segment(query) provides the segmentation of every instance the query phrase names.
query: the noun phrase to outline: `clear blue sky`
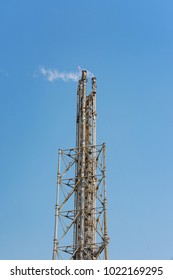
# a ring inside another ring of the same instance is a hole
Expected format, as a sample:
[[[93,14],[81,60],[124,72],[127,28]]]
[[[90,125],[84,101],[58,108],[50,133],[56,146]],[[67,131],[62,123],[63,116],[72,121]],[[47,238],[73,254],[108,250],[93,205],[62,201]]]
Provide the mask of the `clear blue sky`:
[[[58,148],[74,148],[75,142],[76,93],[77,83],[70,80],[66,82],[60,79],[50,82],[39,72],[40,66],[49,69],[56,69],[61,72],[76,72],[78,66],[91,71],[97,78],[97,127],[98,143],[107,142],[107,183],[109,234],[110,238],[109,259],[173,259],[173,102],[173,0],[135,0],[85,1],[75,0],[71,1],[45,0],[16,1],[2,0],[0,6],[0,172],[0,259],[51,259],[53,245],[54,213]]]

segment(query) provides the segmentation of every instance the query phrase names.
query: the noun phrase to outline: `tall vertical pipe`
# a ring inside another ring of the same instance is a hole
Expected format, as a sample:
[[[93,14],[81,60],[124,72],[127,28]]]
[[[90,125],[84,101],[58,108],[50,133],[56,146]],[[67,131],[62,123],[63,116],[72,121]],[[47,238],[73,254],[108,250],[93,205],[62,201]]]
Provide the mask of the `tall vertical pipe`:
[[[92,86],[93,102],[93,141],[92,145],[95,146],[96,144],[96,77],[93,77],[92,80]]]
[[[107,223],[107,207],[106,190],[106,146],[104,142],[103,147],[103,179],[104,195],[103,205],[104,215],[104,236],[105,250],[104,248],[105,256],[105,260],[109,259],[108,258],[108,240]]]
[[[84,214],[85,199],[84,195],[85,179],[85,157],[86,139],[86,127],[85,123],[86,119],[86,78],[87,72],[88,71],[84,70],[82,72],[82,82],[83,88],[82,93],[81,108],[82,118],[81,123],[82,137],[82,141],[81,160],[81,203],[81,207],[80,212],[81,210],[80,221],[80,248],[81,246],[80,253],[80,259],[83,259],[84,257],[84,222],[85,224],[84,217],[85,212]]]
[[[97,166],[96,159],[96,77],[93,77],[92,80],[92,102],[93,100],[92,109],[92,158],[93,162],[92,166],[93,170],[92,169],[93,181],[92,179],[93,185],[93,191],[92,212],[93,234],[93,244],[95,244],[96,242],[96,215],[95,211],[96,207],[96,164]],[[93,246],[93,251],[95,250],[94,245]]]
[[[58,164],[57,181],[57,188],[56,197],[55,214],[55,220],[54,237],[54,242],[53,255],[52,259],[55,260],[56,260],[57,254],[57,241],[58,243],[57,239],[58,225],[59,209],[59,192],[61,181],[60,169],[61,155],[61,149],[59,149],[58,156]]]
[[[80,79],[78,83],[77,98],[77,105],[76,122],[76,148],[78,149],[80,144],[79,141],[79,135],[80,117],[79,111],[80,105],[80,97],[81,85],[81,81]],[[76,251],[76,246],[78,238],[78,234],[77,230],[78,226],[78,218],[75,222],[75,225],[73,235],[73,243],[74,251]],[[74,199],[74,215],[75,217],[78,211],[78,185],[77,185],[77,189],[75,190]],[[78,171],[79,173],[78,166],[79,166],[78,163],[79,158],[78,153],[76,153],[76,157],[75,172],[75,184],[79,184],[78,183]]]

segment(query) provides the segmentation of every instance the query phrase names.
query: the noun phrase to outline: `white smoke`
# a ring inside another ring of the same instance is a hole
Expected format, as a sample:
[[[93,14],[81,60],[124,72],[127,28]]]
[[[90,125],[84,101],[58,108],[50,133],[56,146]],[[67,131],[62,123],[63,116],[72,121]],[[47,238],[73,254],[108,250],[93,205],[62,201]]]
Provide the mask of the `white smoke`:
[[[81,74],[82,70],[80,66],[78,66],[78,70],[75,72],[61,72],[55,69],[46,69],[43,65],[39,70],[40,74],[44,76],[48,81],[52,82],[56,80],[60,79],[66,82],[70,80],[75,82],[79,80],[81,78]],[[87,70],[87,75],[88,77],[92,77],[94,76],[91,72]]]

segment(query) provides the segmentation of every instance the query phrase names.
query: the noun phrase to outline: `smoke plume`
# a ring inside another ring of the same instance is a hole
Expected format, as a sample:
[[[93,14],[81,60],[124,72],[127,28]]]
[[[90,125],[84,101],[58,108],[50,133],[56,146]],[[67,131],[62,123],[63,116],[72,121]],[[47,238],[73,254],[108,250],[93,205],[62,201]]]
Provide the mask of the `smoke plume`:
[[[78,70],[75,72],[61,72],[55,69],[48,69],[43,66],[39,69],[40,74],[44,76],[48,81],[52,82],[56,80],[60,79],[66,82],[70,80],[75,82],[79,80],[81,77],[82,68],[78,66]],[[87,75],[88,77],[92,77],[94,76],[91,72],[87,70]]]

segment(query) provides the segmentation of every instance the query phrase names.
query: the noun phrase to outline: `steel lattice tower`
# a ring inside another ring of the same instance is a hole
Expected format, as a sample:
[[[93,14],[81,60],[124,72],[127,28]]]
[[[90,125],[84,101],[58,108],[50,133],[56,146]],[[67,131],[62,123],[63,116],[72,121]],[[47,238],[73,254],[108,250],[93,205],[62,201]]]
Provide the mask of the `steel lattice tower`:
[[[92,77],[92,91],[88,96],[86,91],[87,81],[87,71],[83,70],[81,78],[78,83],[77,100],[76,138],[76,147],[64,150],[59,149],[57,180],[57,188],[55,212],[55,225],[54,236],[53,259],[93,260],[100,259],[108,259],[108,248],[107,221],[106,179],[106,147],[104,143],[100,145],[96,145],[96,78]]]

